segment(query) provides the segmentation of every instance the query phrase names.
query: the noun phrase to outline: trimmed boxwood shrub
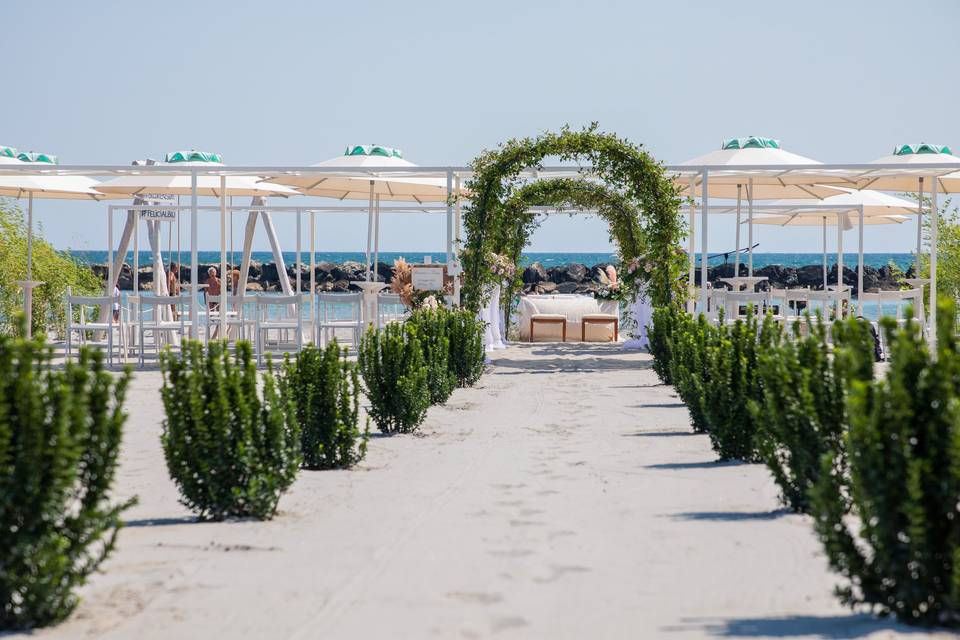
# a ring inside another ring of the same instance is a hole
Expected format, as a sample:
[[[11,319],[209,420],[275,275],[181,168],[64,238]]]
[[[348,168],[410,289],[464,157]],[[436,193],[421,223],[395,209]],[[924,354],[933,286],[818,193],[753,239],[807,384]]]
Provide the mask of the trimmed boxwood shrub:
[[[130,376],[129,370],[116,378],[104,370],[102,353],[81,348],[78,359],[55,370],[51,364],[52,353],[42,340],[23,340],[0,335],[0,629],[24,629],[47,625],[66,619],[78,602],[76,591],[113,550],[123,513],[134,501],[111,503],[109,493],[115,477],[125,417],[122,409]]]
[[[686,313],[675,305],[664,306],[653,310],[652,324],[648,328],[648,336],[649,350],[653,358],[653,369],[662,383],[669,385],[674,382],[670,375],[671,369],[672,345],[675,327],[679,326],[683,323]]]
[[[702,313],[695,319],[684,313],[673,328],[671,342],[670,377],[680,397],[686,405],[690,414],[693,430],[698,433],[706,433],[709,429],[704,401],[705,395],[705,387],[709,382],[711,373],[707,356],[708,345],[716,339],[716,330]]]
[[[954,311],[951,303],[941,303],[938,317],[936,358],[931,354],[920,328],[912,321],[899,330],[891,319],[883,324],[891,354],[890,368],[884,379],[851,381],[848,399],[849,432],[846,437],[847,473],[840,469],[835,456],[825,456],[821,475],[811,494],[816,529],[824,545],[831,566],[847,580],[837,593],[847,605],[867,604],[909,623],[960,626],[960,417],[960,356],[954,331]]]
[[[731,324],[720,322],[719,326],[707,327],[711,338],[706,341],[706,370],[704,388],[703,407],[711,443],[721,460],[741,460],[753,462],[759,460],[756,438],[759,424],[764,418],[750,411],[750,403],[763,399],[763,382],[758,373],[758,354],[767,351],[779,340],[780,328],[768,315],[761,323],[750,308],[745,319],[738,319]]]
[[[166,350],[160,354],[163,382],[161,393],[165,411],[161,440],[169,472],[181,492],[181,502],[201,517],[216,520],[233,517],[273,518],[280,496],[293,484],[300,462],[300,435],[293,404],[281,378],[279,385],[271,369],[264,375],[262,394],[257,389],[257,373],[250,342],[237,341],[235,355],[232,359],[221,341],[212,341],[206,348],[198,341],[185,341],[178,356]]]
[[[450,352],[448,365],[455,378],[459,387],[465,387],[474,385],[484,372],[485,364],[485,353],[483,340],[485,325],[475,314],[465,310],[448,310],[444,312],[448,322],[447,336],[449,341]]]
[[[450,329],[451,312],[443,308],[434,309],[422,308],[413,312],[406,322],[415,329],[422,349],[428,373],[428,384],[431,404],[444,404],[458,384],[457,378],[450,365],[451,349],[448,333]]]
[[[815,322],[808,316],[805,322],[810,332],[802,336],[800,322],[794,324],[791,336],[778,335],[757,355],[757,371],[762,384],[762,397],[751,403],[751,412],[757,428],[757,445],[761,457],[770,470],[780,489],[782,503],[794,511],[806,514],[810,510],[809,491],[819,478],[823,455],[831,454],[842,468],[845,459],[842,444],[847,427],[846,392],[851,379],[866,381],[873,379],[873,338],[867,321],[853,319],[835,322],[831,328],[818,316]],[[832,335],[833,344],[832,355],[828,334]]]
[[[358,361],[370,407],[369,414],[383,433],[408,433],[414,431],[423,421],[430,403],[430,393],[428,385],[428,371],[415,327],[406,323],[390,323],[378,331],[371,326],[362,338],[358,352]]]
[[[301,435],[302,467],[313,470],[351,467],[365,457],[370,422],[362,433],[359,428],[359,403],[360,387],[357,366],[346,359],[347,349],[342,349],[334,339],[323,349],[308,345],[292,359],[288,355],[284,364],[284,384],[294,404]]]

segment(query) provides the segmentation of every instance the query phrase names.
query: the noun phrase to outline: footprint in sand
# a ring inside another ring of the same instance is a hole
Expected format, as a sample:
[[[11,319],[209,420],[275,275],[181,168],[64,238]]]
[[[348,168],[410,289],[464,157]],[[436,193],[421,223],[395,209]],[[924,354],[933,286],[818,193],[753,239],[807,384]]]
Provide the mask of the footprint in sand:
[[[534,578],[534,581],[540,583],[550,583],[560,579],[562,577],[569,574],[590,572],[590,569],[586,567],[573,565],[554,565],[550,567],[549,574],[545,577],[538,577]]]
[[[458,591],[446,593],[447,597],[465,602],[487,605],[495,604],[503,601],[503,596],[498,593],[478,592]]]

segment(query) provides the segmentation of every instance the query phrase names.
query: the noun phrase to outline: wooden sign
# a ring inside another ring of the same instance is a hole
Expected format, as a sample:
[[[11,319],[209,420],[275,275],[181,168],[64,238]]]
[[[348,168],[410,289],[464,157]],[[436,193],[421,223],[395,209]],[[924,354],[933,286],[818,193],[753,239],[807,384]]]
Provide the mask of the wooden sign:
[[[415,290],[426,291],[442,291],[444,283],[444,270],[442,265],[431,266],[423,265],[412,265],[412,285]]]

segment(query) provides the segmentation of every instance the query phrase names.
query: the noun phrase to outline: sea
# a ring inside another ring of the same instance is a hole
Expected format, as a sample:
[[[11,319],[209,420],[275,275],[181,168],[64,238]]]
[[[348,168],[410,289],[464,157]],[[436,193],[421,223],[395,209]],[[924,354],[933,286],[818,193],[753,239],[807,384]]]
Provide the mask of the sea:
[[[573,263],[581,263],[589,267],[616,261],[616,256],[610,253],[596,252],[529,252],[522,255],[522,266],[537,262],[546,268]],[[754,269],[773,264],[791,267],[822,264],[823,253],[758,253],[753,255]],[[864,265],[879,268],[892,263],[904,271],[914,262],[914,253],[864,253]],[[446,254],[423,252],[383,252],[379,253],[380,261],[389,264],[401,256],[411,263],[423,263],[426,255],[434,262],[443,262]],[[335,263],[351,261],[363,263],[366,255],[361,252],[316,252],[315,257],[316,262],[325,261]],[[108,260],[108,251],[71,251],[72,255],[82,262],[93,264],[105,264]],[[163,262],[168,263],[172,261],[185,265],[190,265],[190,252],[163,252]],[[220,260],[220,251],[198,251],[198,257],[200,264],[217,264]],[[264,263],[273,261],[273,254],[268,251],[253,251],[252,260]],[[733,257],[728,254],[710,257],[709,264],[716,265],[733,261]],[[149,266],[153,259],[150,251],[140,251],[138,265]],[[844,253],[844,265],[854,269],[857,263],[857,253]],[[284,252],[284,261],[289,265],[295,262],[296,256],[295,252]],[[227,263],[238,264],[240,259],[239,251],[228,255]],[[828,265],[836,263],[836,253],[827,253]],[[310,257],[308,252],[301,252],[301,261],[306,264]],[[129,251],[125,262],[134,265],[134,255]],[[745,262],[746,254],[741,257],[741,262]]]

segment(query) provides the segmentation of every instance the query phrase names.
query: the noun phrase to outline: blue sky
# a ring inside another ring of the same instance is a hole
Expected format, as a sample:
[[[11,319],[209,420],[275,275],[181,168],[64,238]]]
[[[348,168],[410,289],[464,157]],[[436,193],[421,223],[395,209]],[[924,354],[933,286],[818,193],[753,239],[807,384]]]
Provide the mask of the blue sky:
[[[634,2],[512,1],[456,2],[165,1],[161,3],[44,1],[0,3],[8,50],[2,61],[6,100],[0,101],[0,144],[55,153],[66,163],[124,163],[176,149],[193,148],[221,152],[228,164],[309,164],[338,155],[347,144],[376,143],[402,148],[407,158],[421,165],[467,164],[478,152],[511,137],[598,121],[601,127],[642,144],[663,162],[679,162],[716,148],[723,138],[755,134],[780,138],[785,149],[826,162],[861,162],[885,155],[898,143],[924,141],[960,147],[960,90],[954,74],[960,55],[960,3],[953,1],[706,1]],[[35,215],[57,247],[105,249],[106,227],[103,204],[37,202]],[[556,217],[546,221],[534,238],[531,250],[606,250],[607,230],[595,219]],[[383,250],[441,250],[444,234],[441,220],[407,215],[384,222]],[[319,235],[322,250],[360,250],[366,236],[361,218],[330,217]],[[818,230],[761,229],[758,236],[763,251],[819,250]],[[868,251],[909,251],[915,233],[903,227],[868,229]],[[711,224],[711,250],[732,248],[733,224]],[[215,248],[217,235],[213,223],[201,234],[202,248]],[[292,221],[279,219],[281,234],[292,249]],[[855,231],[844,241],[854,247]]]

